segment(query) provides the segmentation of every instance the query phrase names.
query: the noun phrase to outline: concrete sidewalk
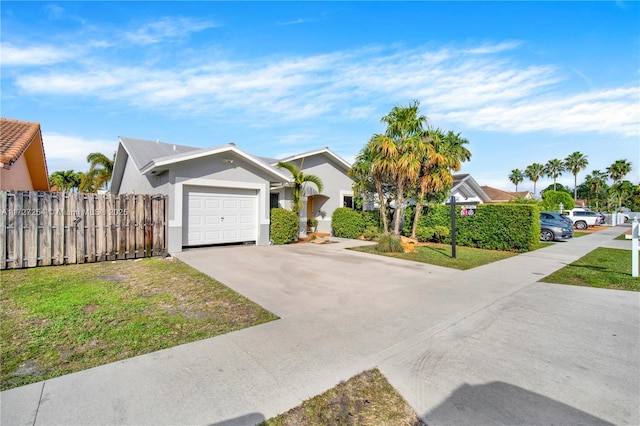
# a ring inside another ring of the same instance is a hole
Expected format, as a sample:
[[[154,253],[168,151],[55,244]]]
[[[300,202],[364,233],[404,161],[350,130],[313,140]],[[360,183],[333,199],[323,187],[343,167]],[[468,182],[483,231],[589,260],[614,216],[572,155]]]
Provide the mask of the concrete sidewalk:
[[[341,240],[336,244],[303,244],[274,247],[219,247],[186,251],[178,257],[282,317],[278,321],[134,358],[0,393],[1,425],[96,424],[253,424],[287,410],[366,369],[377,367],[429,424],[599,423],[640,424],[640,298],[638,293],[545,284],[536,281],[598,247],[607,245],[624,230],[613,228],[471,270],[459,271],[343,250],[357,242]]]

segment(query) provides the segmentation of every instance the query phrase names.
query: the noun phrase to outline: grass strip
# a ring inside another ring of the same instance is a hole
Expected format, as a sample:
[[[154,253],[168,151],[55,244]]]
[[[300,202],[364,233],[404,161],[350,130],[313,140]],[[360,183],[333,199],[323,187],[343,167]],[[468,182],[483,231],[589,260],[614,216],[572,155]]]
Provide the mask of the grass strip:
[[[634,291],[640,291],[640,278],[631,276],[631,267],[632,259],[630,250],[607,248],[600,247],[596,249],[574,262],[540,280],[542,282],[583,286]]]
[[[321,425],[359,425],[380,426],[399,425],[416,426],[425,425],[402,397],[394,389],[376,368],[362,373],[342,383],[322,394],[305,401],[299,406],[274,418],[265,421],[259,424],[265,426]]]
[[[195,270],[177,259],[152,258],[140,260],[97,263],[0,271],[0,337],[3,343],[0,349],[1,386],[3,390],[70,373],[166,348],[215,336],[273,320],[277,317],[213,279]]]
[[[463,270],[469,269],[511,257],[517,254],[512,252],[488,250],[458,246],[456,249],[456,258],[451,258],[451,246],[446,244],[431,244],[415,246],[415,252],[403,253],[381,253],[376,250],[375,246],[363,246],[352,248],[353,250],[396,258]]]

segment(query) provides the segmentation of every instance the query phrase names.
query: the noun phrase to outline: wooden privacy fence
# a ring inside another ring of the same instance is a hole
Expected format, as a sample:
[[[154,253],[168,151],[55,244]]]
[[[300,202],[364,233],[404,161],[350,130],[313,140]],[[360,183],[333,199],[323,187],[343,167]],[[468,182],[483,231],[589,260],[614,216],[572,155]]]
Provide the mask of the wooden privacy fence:
[[[0,190],[0,244],[0,269],[9,269],[139,258],[164,255],[167,251],[168,217],[167,195],[56,193],[32,191],[9,192]]]

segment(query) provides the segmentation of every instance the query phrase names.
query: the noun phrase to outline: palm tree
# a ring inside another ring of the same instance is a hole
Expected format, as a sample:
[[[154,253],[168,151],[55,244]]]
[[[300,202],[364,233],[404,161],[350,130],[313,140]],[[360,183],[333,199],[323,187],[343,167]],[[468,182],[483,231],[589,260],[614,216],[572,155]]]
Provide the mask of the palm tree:
[[[612,187],[620,183],[625,176],[631,171],[631,164],[628,160],[623,159],[619,160],[616,160],[611,166],[606,169],[609,175],[614,182],[614,184]],[[620,208],[622,204],[622,197],[623,193],[620,191],[615,191],[618,196],[618,208]]]
[[[554,192],[556,189],[556,182],[558,177],[562,175],[563,171],[565,171],[565,166],[563,162],[558,159],[552,159],[547,162],[544,167],[544,174],[554,179]]]
[[[631,163],[627,160],[622,159],[620,160],[616,160],[611,166],[607,168],[607,172],[611,178],[615,183],[619,183],[631,170]]]
[[[580,152],[576,151],[565,158],[564,163],[566,170],[570,171],[574,176],[574,200],[577,200],[577,175],[581,170],[585,169],[588,164],[587,157]]]
[[[302,170],[304,161],[304,158],[299,167],[292,163],[280,162],[277,163],[277,167],[286,169],[291,173],[293,181],[292,183],[291,194],[292,199],[291,204],[291,210],[298,215],[302,208],[302,199],[305,195],[304,188],[304,183],[313,183],[317,188],[318,192],[322,192],[323,188],[323,184],[320,178],[314,175],[304,174]]]
[[[618,196],[618,206],[621,207],[625,202],[625,204],[634,192],[635,186],[630,181],[626,180],[622,180],[611,186],[611,192],[612,196]]]
[[[606,185],[607,174],[598,170],[593,170],[591,174],[590,174],[585,177],[585,182],[589,191],[589,198],[595,198],[596,202],[596,209],[599,205],[599,201],[603,195],[604,190]]]
[[[525,176],[534,183],[534,190],[533,192],[535,196],[536,190],[536,186],[537,182],[544,174],[544,166],[539,163],[534,163],[528,166],[527,166],[524,172]]]
[[[405,189],[417,182],[426,150],[424,134],[424,127],[427,121],[427,117],[419,114],[419,102],[415,100],[412,105],[406,107],[394,106],[388,115],[381,117],[381,121],[388,126],[384,135],[375,135],[374,140],[375,152],[381,154],[373,166],[379,165],[382,169],[392,177],[396,187],[396,208],[393,234],[400,236],[400,223],[402,216]]]
[[[524,179],[524,174],[518,169],[513,169],[510,174],[509,176],[509,180],[515,185],[516,191],[517,193],[518,189],[518,184],[522,182]]]
[[[435,198],[449,189],[453,181],[453,171],[460,171],[462,161],[468,161],[471,157],[471,152],[464,146],[469,141],[450,130],[446,135],[439,129],[434,130],[428,130],[423,138],[423,157],[418,186],[418,195],[411,234],[411,238],[416,238],[417,228],[423,205],[429,196]]]
[[[97,191],[96,183],[96,179],[89,173],[77,172],[80,178],[80,182],[78,188],[80,192],[87,193],[92,193]]]
[[[358,196],[367,196],[374,193],[377,194],[380,207],[380,215],[382,220],[384,233],[388,232],[389,227],[386,209],[387,205],[385,193],[385,186],[388,186],[388,178],[379,166],[379,162],[375,137],[374,135],[360,152],[357,157],[348,174],[354,181],[353,187],[354,193]]]
[[[102,187],[106,188],[112,176],[115,159],[115,151],[111,159],[99,152],[92,152],[87,157],[87,161],[90,165],[90,166],[87,176],[93,179],[93,186],[96,190]]]
[[[51,184],[57,187],[58,190],[62,192],[71,192],[75,188],[76,188],[80,185],[81,175],[72,170],[67,170],[65,171],[56,171],[51,174],[49,178]]]

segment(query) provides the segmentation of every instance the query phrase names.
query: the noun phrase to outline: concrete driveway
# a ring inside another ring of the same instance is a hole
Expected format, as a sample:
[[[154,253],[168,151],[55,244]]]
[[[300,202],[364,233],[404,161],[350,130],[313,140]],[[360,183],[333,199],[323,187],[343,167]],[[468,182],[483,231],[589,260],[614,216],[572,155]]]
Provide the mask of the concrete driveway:
[[[612,229],[471,270],[459,271],[344,250],[359,242],[339,240],[337,244],[302,244],[274,247],[234,246],[183,251],[178,257],[277,314],[281,320],[2,393],[2,425],[23,422],[30,424],[252,424],[284,411],[366,369],[378,367],[428,424],[640,424],[640,298],[638,293],[544,284],[536,281],[609,241],[622,231]]]

